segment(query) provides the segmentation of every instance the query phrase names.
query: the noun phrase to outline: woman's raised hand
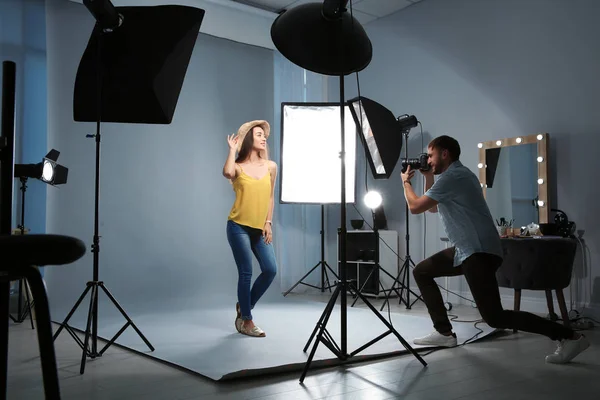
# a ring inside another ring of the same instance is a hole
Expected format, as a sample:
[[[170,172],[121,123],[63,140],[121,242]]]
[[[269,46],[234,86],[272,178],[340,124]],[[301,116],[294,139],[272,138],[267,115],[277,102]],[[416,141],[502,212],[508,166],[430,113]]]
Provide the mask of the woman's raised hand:
[[[230,134],[232,135],[228,135],[227,138],[228,144],[230,149],[236,149],[239,138],[239,135],[235,134]]]

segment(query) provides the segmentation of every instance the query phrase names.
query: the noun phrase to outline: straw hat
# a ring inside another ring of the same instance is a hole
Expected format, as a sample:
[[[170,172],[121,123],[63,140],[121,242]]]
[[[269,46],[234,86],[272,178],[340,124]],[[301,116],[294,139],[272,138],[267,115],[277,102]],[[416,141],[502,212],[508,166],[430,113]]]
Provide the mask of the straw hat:
[[[255,126],[260,126],[263,130],[265,134],[266,138],[268,138],[270,134],[270,126],[268,122],[264,120],[253,120],[255,121],[250,121],[243,124],[238,130],[238,136],[237,151],[239,152],[241,148],[242,144],[247,133],[252,130]]]

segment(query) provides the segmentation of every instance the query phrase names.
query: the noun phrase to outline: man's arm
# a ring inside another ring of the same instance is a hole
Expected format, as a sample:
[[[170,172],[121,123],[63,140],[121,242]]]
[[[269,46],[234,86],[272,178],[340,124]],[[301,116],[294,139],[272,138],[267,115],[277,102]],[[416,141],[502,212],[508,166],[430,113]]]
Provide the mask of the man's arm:
[[[413,189],[411,182],[408,179],[406,180],[403,179],[403,184],[405,197],[410,211],[413,214],[420,214],[435,207],[436,211],[438,202],[429,197],[425,195],[417,196]]]
[[[428,174],[424,174],[425,178],[425,188],[424,192],[426,192],[433,186],[434,182],[434,178],[432,173],[426,173]],[[429,212],[433,213],[437,213],[438,211],[437,202],[433,207],[428,210]]]

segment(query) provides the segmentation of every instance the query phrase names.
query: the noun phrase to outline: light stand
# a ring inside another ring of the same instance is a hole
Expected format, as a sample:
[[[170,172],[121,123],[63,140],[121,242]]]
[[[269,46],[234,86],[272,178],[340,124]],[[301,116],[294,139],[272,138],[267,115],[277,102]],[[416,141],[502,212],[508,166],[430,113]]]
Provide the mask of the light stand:
[[[104,35],[112,31],[102,30],[98,37],[98,85],[97,89],[98,101],[98,118],[96,122],[96,134],[87,134],[86,138],[95,138],[95,179],[94,232],[92,248],[93,258],[93,280],[87,282],[85,289],[52,338],[56,339],[64,327],[83,350],[80,368],[80,374],[84,374],[86,357],[94,359],[101,356],[130,325],[153,352],[155,349],[138,328],[106,287],[103,281],[99,281],[99,254],[100,250],[99,221],[99,190],[100,168],[101,119],[102,103],[102,71],[100,67],[102,60],[101,48]],[[99,289],[102,289],[127,322],[99,352],[98,350],[98,297]],[[90,290],[91,294],[84,342],[79,338],[68,324],[70,319]]]
[[[339,76],[340,96],[341,149],[340,156],[341,167],[340,242],[340,278],[335,290],[304,348],[305,353],[314,337],[315,341],[300,379],[303,382],[320,341],[341,361],[347,360],[393,332],[403,346],[408,350],[426,367],[425,361],[419,355],[361,293],[356,294],[382,322],[388,328],[386,332],[349,354],[347,350],[347,297],[348,283],[346,277],[346,188],[345,153],[345,112],[344,75],[350,73],[357,72],[363,69],[370,63],[372,56],[371,43],[359,22],[348,14],[346,8],[347,0],[325,1],[323,6],[313,3],[300,5],[279,15],[272,25],[271,34],[275,45],[281,53],[293,63],[311,71],[332,76]],[[337,300],[341,294],[341,338],[339,347],[328,331],[326,327]]]
[[[400,279],[401,285],[399,303],[404,303],[407,309],[411,309],[412,305],[419,300],[423,301],[423,298],[410,289],[410,268],[416,267],[410,255],[410,215],[408,203],[405,200],[406,233],[405,237],[406,249],[406,253],[403,265],[400,269],[397,280],[394,282],[394,286]],[[405,146],[405,158],[408,159],[408,142],[409,130],[405,130],[403,133]],[[410,297],[411,292],[415,296],[415,300],[411,304]],[[382,305],[382,309],[389,300],[389,295]],[[404,291],[406,291],[406,300],[403,296]]]
[[[300,284],[302,284],[313,288],[318,289],[322,292],[327,288],[331,293],[331,287],[336,286],[330,284],[329,278],[327,274],[327,269],[338,279],[339,279],[338,275],[334,272],[325,260],[325,240],[324,231],[325,233],[324,224],[324,206],[325,205],[321,204],[321,228],[320,232],[321,246],[321,258],[319,262],[310,270],[297,282],[289,289],[283,295],[284,297],[291,292],[294,288]],[[316,268],[321,267],[321,286],[319,287],[312,285],[303,282]],[[325,281],[327,282],[327,286],[325,286]]]
[[[121,7],[117,9],[107,0],[83,0],[84,4],[94,16],[97,22],[78,69],[73,103],[75,121],[96,122],[96,133],[85,137],[95,137],[95,191],[93,252],[93,280],[88,282],[85,289],[54,335],[54,341],[64,327],[83,350],[80,371],[84,374],[86,357],[95,358],[101,356],[130,325],[151,351],[155,349],[138,328],[99,278],[99,193],[101,122],[148,123],[169,124],[172,120],[174,111],[204,14],[204,10],[183,6]],[[100,289],[105,293],[127,322],[98,352],[98,294]],[[68,322],[89,291],[91,295],[84,342],[78,337]]]
[[[367,150],[368,160],[375,179],[388,179],[391,175],[399,157],[404,137],[405,157],[408,160],[408,136],[411,129],[418,125],[418,121],[414,115],[406,115],[396,118],[392,112],[380,104],[363,96],[360,96],[349,101],[351,105],[350,109],[354,119],[361,132],[360,136]],[[395,289],[397,283],[401,289],[399,296],[400,303],[404,302],[408,310],[418,300],[422,298],[410,289],[410,267],[415,265],[410,255],[410,231],[409,226],[410,216],[408,203],[405,203],[406,229],[406,258],[381,308],[382,311],[389,300],[389,296]],[[411,293],[417,298],[411,303],[410,298]],[[401,295],[406,289],[406,299]],[[372,150],[369,140],[374,145]]]
[[[34,303],[30,300],[29,291],[27,280],[23,286],[23,279],[19,279],[18,296],[17,307],[18,313],[16,318],[9,314],[10,318],[16,323],[23,323],[29,314],[32,329],[34,329],[32,314],[32,307]],[[20,186],[21,196],[21,221],[18,227],[21,235],[25,235],[25,227],[24,223],[25,217],[25,194],[27,187],[26,182],[27,184],[28,177],[20,177],[21,187]],[[22,304],[22,293],[23,289],[25,290],[26,302],[24,306]]]
[[[60,152],[53,148],[43,159],[41,162],[34,164],[14,164],[14,178],[19,178],[21,183],[20,192],[21,190],[21,206],[20,223],[18,227],[20,235],[24,235],[26,230],[25,225],[25,193],[27,189],[27,182],[29,178],[34,178],[53,186],[63,184],[67,182],[68,168],[57,163]],[[16,323],[22,323],[29,313],[32,329],[34,329],[32,314],[32,307],[35,303],[30,299],[29,292],[29,284],[25,279],[25,289],[26,299],[25,310],[22,306],[23,279],[19,279],[18,302],[18,312],[17,319],[10,314],[10,318]]]

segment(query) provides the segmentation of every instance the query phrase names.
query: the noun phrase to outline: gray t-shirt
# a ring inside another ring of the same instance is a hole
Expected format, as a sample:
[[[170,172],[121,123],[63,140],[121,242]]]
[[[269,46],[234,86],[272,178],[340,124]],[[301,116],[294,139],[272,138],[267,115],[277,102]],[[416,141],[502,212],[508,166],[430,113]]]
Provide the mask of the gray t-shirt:
[[[480,252],[503,256],[502,246],[499,235],[481,189],[480,183],[476,175],[459,161],[454,161],[436,180],[432,187],[424,194],[438,202],[438,211],[446,233],[450,242],[455,248],[454,266],[459,266],[472,254]]]

